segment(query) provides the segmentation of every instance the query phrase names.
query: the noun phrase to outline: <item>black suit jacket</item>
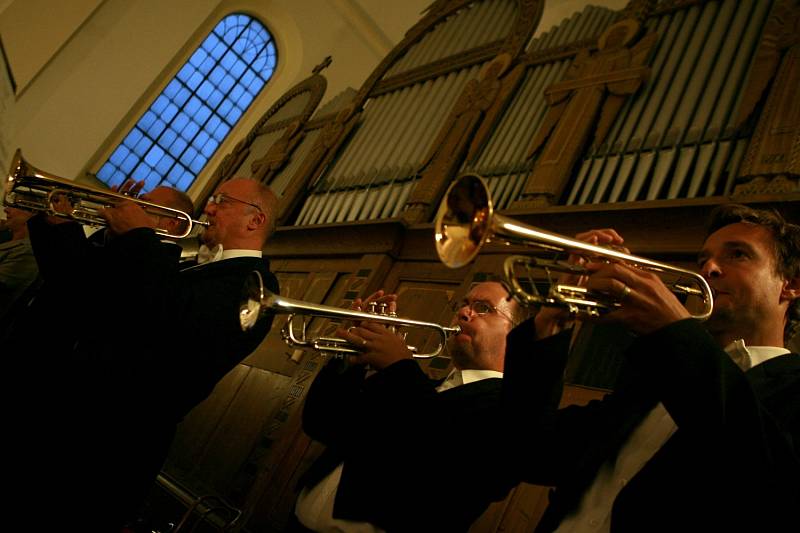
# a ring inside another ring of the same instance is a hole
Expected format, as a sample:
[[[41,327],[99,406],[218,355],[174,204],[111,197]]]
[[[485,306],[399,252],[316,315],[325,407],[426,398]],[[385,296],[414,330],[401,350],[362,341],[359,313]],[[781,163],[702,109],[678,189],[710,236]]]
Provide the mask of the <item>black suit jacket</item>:
[[[498,433],[502,429],[500,396],[502,379],[486,379],[436,393],[435,385],[413,360],[402,360],[365,379],[363,367],[352,367],[341,373],[337,360],[328,364],[317,377],[308,393],[303,414],[303,428],[310,436],[328,446],[300,483],[312,487],[342,461],[344,465],[334,505],[334,517],[369,522],[389,531],[464,531],[485,510],[491,501],[501,500],[514,485],[504,465],[504,443]]]
[[[517,450],[524,481],[555,486],[550,505],[536,531],[553,531],[566,514],[574,510],[604,462],[613,460],[632,431],[659,400],[663,403],[679,429],[618,495],[612,508],[611,531],[674,531],[689,527],[704,530],[738,530],[789,531],[796,526],[795,513],[800,500],[798,450],[800,400],[800,357],[794,354],[778,357],[743,373],[695,320],[685,320],[638,339],[628,352],[629,371],[616,393],[582,408],[575,406],[548,413],[538,402],[526,400],[526,377],[540,365],[563,365],[566,359],[566,335],[536,342],[531,338],[532,324],[522,325],[509,336],[505,384],[508,409],[517,420],[532,422],[520,433],[527,446]]]
[[[121,517],[132,517],[153,482],[167,454],[177,423],[211,392],[216,383],[257,346],[271,326],[271,315],[261,320],[251,331],[242,332],[237,318],[244,281],[253,270],[260,271],[268,289],[278,293],[277,282],[264,258],[237,258],[179,271],[177,247],[164,243],[149,229],[132,230],[99,248],[88,243],[77,224],[48,225],[37,218],[29,223],[34,251],[42,267],[44,287],[25,334],[14,345],[20,354],[37,344],[38,360],[25,362],[36,367],[38,372],[20,372],[21,376],[35,375],[36,381],[26,392],[29,396],[20,424],[25,430],[24,452],[42,479],[63,480],[83,479],[84,490],[69,489],[59,499],[67,514],[84,507],[86,501],[94,501],[80,527],[108,531],[119,526]],[[50,453],[52,433],[58,435],[59,455]]]
[[[35,315],[21,337],[20,348],[32,349],[31,344],[45,354],[42,367],[55,367],[60,381],[66,376],[91,390],[88,401],[93,404],[99,387],[108,382],[105,392],[134,410],[149,409],[148,415],[178,421],[195,405],[206,398],[218,381],[259,345],[271,326],[272,315],[265,316],[251,331],[243,332],[239,324],[239,306],[245,281],[254,270],[260,271],[267,289],[277,293],[280,289],[266,258],[241,257],[181,270],[178,263],[180,249],[173,244],[163,242],[149,229],[133,230],[98,247],[85,238],[81,227],[74,223],[51,226],[39,215],[29,221],[32,244],[45,282],[33,310]]]
[[[278,279],[270,272],[267,258],[239,257],[184,269],[179,272],[174,308],[169,310],[168,319],[160,329],[162,341],[169,351],[165,355],[168,361],[161,379],[170,397],[170,403],[175,406],[174,415],[178,421],[192,408],[208,396],[218,381],[255,349],[265,337],[271,326],[273,314],[265,315],[250,331],[242,331],[239,320],[239,307],[246,278],[256,270],[261,274],[266,289],[279,294]]]

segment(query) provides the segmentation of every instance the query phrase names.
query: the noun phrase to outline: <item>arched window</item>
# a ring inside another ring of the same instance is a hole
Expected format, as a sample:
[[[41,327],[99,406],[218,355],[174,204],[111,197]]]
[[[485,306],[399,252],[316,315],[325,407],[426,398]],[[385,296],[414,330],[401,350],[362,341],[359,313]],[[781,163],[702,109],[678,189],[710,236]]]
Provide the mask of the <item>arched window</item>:
[[[168,185],[185,192],[273,74],[277,61],[274,40],[263,24],[246,14],[232,14],[222,19],[158,96],[96,174],[99,179],[110,186],[120,185],[127,177],[145,181],[144,191],[148,191],[160,185]]]

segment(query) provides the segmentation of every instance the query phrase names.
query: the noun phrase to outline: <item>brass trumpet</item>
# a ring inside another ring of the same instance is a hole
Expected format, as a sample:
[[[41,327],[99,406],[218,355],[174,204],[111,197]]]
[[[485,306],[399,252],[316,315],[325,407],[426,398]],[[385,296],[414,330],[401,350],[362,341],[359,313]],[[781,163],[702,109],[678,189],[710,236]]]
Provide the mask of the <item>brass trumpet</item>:
[[[240,306],[240,322],[243,332],[251,329],[263,315],[269,312],[276,314],[289,314],[288,320],[281,333],[284,341],[290,346],[305,348],[312,348],[321,352],[342,357],[362,353],[345,339],[333,337],[321,337],[308,339],[306,335],[306,321],[304,320],[299,336],[294,330],[293,319],[295,315],[306,315],[314,317],[378,322],[390,327],[418,327],[434,330],[439,336],[440,341],[435,351],[419,354],[414,346],[407,346],[416,359],[428,359],[438,356],[442,351],[449,336],[458,334],[462,329],[458,326],[448,327],[433,323],[401,318],[387,314],[378,314],[344,309],[287,298],[273,293],[264,287],[262,275],[256,270],[249,277],[244,289]]]
[[[713,297],[709,285],[702,276],[694,272],[641,257],[630,255],[611,248],[593,245],[533,227],[495,213],[489,190],[484,180],[477,174],[467,173],[458,177],[448,188],[435,219],[435,242],[437,253],[444,264],[452,268],[462,267],[476,257],[482,246],[495,237],[508,244],[519,244],[556,252],[582,252],[590,257],[597,257],[657,273],[673,292],[699,298],[702,302],[702,312],[692,315],[695,319],[706,320],[713,310]],[[562,262],[544,260],[526,256],[514,255],[504,261],[504,276],[513,296],[523,305],[543,305],[565,307],[574,315],[597,316],[601,313],[620,307],[620,302],[606,295],[588,292],[585,287],[552,283],[547,295],[540,295],[533,284],[533,293],[526,292],[520,284],[516,272],[517,265],[544,270],[548,274],[555,272],[583,275],[588,273],[582,268]]]
[[[195,225],[207,226],[208,222],[193,220],[188,213],[108,190],[77,184],[71,181],[40,170],[25,161],[19,148],[13,157],[11,167],[7,178],[4,199],[5,206],[34,211],[46,212],[50,215],[64,216],[90,226],[107,226],[106,221],[100,214],[101,209],[111,207],[120,201],[131,201],[139,205],[144,211],[153,216],[176,219],[187,222],[181,226],[186,229],[179,233],[171,233],[163,228],[156,228],[156,233],[169,238],[180,239],[189,236]],[[59,196],[67,197],[72,207],[71,213],[62,213],[54,208],[54,203]]]

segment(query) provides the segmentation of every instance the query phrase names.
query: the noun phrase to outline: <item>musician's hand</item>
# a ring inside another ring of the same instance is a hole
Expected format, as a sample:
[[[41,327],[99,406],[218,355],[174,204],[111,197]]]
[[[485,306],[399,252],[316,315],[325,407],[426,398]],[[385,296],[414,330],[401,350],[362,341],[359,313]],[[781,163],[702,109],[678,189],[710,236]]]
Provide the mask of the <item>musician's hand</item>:
[[[543,306],[535,316],[534,321],[537,338],[541,339],[559,333],[570,322],[572,318],[567,310],[561,307]],[[622,247],[624,240],[612,227],[602,229],[595,229],[580,233],[575,236],[575,240],[598,246],[610,246],[620,249],[621,247],[627,254],[627,250]],[[575,274],[563,273],[558,278],[558,283],[563,285],[584,286],[587,281],[587,276]],[[588,261],[583,253],[571,253],[568,258],[568,263],[573,266],[583,268]]]
[[[75,208],[66,194],[56,194],[52,196],[50,203],[50,209],[58,214],[55,215],[47,215],[45,218],[46,222],[50,224],[60,224],[72,221],[69,217]]]
[[[372,322],[362,322],[358,327],[342,328],[337,330],[336,335],[346,340],[361,351],[361,355],[349,356],[349,363],[354,364],[367,364],[376,369],[380,370],[400,360],[412,358],[412,354],[408,348],[403,337],[380,323]]]
[[[123,201],[113,207],[101,209],[100,214],[107,222],[110,230],[113,235],[120,235],[137,228],[156,228],[157,220],[152,216],[148,214],[138,205],[129,201]]]
[[[351,310],[369,312],[370,308],[370,304],[374,302],[376,305],[376,313],[380,311],[379,304],[386,304],[384,311],[384,313],[396,312],[396,307],[397,295],[393,293],[386,294],[384,290],[378,290],[365,299],[357,298],[353,301],[350,307]],[[359,325],[360,321],[350,321],[345,324],[345,327],[350,326],[355,326]]]
[[[397,295],[393,293],[385,293],[385,291],[381,289],[368,296],[366,299],[356,298],[351,305],[351,309],[361,311],[369,311],[370,305],[373,301],[376,305],[383,304],[387,305],[385,312],[387,313],[396,312],[396,307]]]
[[[656,274],[617,263],[590,263],[584,266],[591,272],[587,285],[588,290],[606,294],[621,304],[619,309],[607,313],[597,319],[597,323],[610,322],[621,323],[637,334],[648,334],[679,320],[689,318],[690,314],[673,293]]]
[[[129,196],[136,199],[144,186],[144,180],[138,181],[133,180],[132,178],[128,178],[121,184],[117,187],[114,187],[111,189],[124,195]]]

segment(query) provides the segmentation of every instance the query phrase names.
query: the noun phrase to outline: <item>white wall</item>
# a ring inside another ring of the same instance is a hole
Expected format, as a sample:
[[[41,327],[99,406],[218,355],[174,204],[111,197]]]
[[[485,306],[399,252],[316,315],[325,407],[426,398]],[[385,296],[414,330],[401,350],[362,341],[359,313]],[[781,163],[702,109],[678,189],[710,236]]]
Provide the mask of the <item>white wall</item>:
[[[66,178],[82,177],[85,171],[95,172],[151,101],[154,92],[160,90],[223,15],[239,10],[255,15],[267,25],[276,40],[280,62],[273,78],[252,106],[255,111],[244,116],[189,193],[196,196],[200,187],[239,138],[248,132],[262,114],[284,92],[310,74],[313,67],[327,55],[333,56],[333,64],[325,73],[329,83],[326,100],[348,87],[358,88],[405,31],[419,19],[431,0],[79,0],[70,16],[62,15],[63,25],[59,32],[51,29],[58,16],[40,16],[48,4],[62,10],[71,3],[58,0],[6,0],[0,6],[0,29],[11,63],[31,65],[25,72],[26,84],[18,89],[15,101],[0,113],[1,136],[11,153],[19,146],[30,163],[44,170]],[[589,3],[582,0],[547,1],[543,27],[548,27]],[[32,46],[29,42],[44,32],[49,36],[46,45]],[[9,31],[12,21],[15,28],[24,27],[29,31]],[[43,61],[43,48],[54,55]]]

